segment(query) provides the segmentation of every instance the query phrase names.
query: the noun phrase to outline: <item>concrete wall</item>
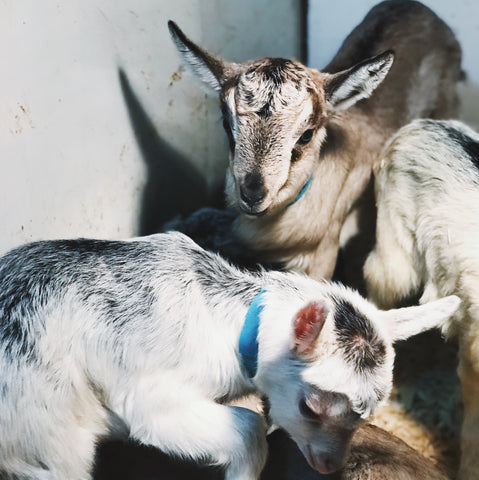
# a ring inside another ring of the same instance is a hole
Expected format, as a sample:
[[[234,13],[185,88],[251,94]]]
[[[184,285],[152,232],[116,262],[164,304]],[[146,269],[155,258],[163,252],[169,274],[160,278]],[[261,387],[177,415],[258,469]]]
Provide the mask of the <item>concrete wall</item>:
[[[2,63],[0,113],[0,251],[24,242],[43,238],[84,237],[122,238],[153,231],[167,218],[176,212],[187,211],[208,200],[210,192],[222,179],[227,157],[226,139],[222,131],[217,100],[203,91],[197,81],[183,72],[167,31],[166,21],[173,18],[192,39],[229,59],[238,61],[270,55],[299,58],[301,47],[301,1],[249,0],[238,2],[231,0],[120,0],[71,0],[62,2],[50,0],[2,0],[0,4],[0,56]]]
[[[463,49],[463,67],[469,80],[460,88],[461,100],[461,119],[479,129],[479,62],[477,61],[479,53],[479,3],[472,0],[422,0],[422,2],[436,12],[454,31]],[[325,0],[309,0],[308,31],[309,65],[318,68],[325,66],[334,55],[347,34],[363,19],[366,14],[378,1],[374,0],[336,0],[332,2]]]

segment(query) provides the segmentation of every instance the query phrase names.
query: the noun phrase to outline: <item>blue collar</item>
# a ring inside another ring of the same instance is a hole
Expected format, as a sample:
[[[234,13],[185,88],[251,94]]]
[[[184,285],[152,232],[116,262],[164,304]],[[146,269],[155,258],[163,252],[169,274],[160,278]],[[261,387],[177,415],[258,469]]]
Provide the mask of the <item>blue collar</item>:
[[[263,302],[263,296],[266,290],[263,290],[255,296],[247,312],[242,330],[240,334],[239,343],[239,352],[243,362],[243,364],[250,378],[252,378],[256,375],[258,358],[258,334],[260,318],[260,315],[264,307]]]
[[[312,173],[305,184],[300,191],[294,200],[293,200],[286,206],[288,207],[294,204],[299,200],[301,199],[301,198],[305,193],[309,187],[312,181],[313,177],[313,173]]]

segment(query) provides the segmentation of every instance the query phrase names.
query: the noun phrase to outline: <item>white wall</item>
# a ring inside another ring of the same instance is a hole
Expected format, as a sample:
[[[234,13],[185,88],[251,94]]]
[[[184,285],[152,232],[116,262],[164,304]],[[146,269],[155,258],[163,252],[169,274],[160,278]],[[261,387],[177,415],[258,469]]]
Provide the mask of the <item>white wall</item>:
[[[79,236],[113,238],[129,237],[153,228],[165,211],[190,208],[185,199],[204,200],[208,188],[222,178],[227,152],[216,99],[206,96],[197,82],[183,72],[167,31],[166,22],[172,18],[195,40],[233,60],[240,60],[267,55],[298,56],[300,41],[299,1],[250,0],[239,2],[231,0],[67,0],[1,0],[0,5],[0,56],[2,63],[0,113],[0,251],[30,240]],[[185,177],[183,189],[171,180]]]
[[[466,84],[461,87],[461,118],[479,128],[479,2],[472,0],[423,0],[423,3],[432,9],[451,27],[459,41],[463,51],[463,68],[467,74],[468,79]],[[309,0],[308,33],[309,65],[318,68],[324,67],[334,55],[347,34],[362,20],[367,13],[379,1],[373,0],[336,0],[332,2],[325,0]]]

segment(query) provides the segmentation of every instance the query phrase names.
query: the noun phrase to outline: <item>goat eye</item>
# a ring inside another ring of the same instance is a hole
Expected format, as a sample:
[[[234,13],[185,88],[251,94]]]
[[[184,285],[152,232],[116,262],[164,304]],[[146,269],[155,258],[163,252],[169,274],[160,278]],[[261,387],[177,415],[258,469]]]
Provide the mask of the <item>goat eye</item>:
[[[313,136],[314,130],[312,129],[308,129],[302,134],[298,141],[300,144],[305,145],[310,142]]]
[[[304,398],[299,401],[299,410],[302,415],[306,418],[317,421],[318,419],[318,414],[308,406]]]

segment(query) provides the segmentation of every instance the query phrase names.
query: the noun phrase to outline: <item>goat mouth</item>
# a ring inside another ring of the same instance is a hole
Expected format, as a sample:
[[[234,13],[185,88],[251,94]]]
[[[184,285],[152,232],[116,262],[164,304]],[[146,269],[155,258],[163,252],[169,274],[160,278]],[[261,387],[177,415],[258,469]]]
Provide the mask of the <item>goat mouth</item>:
[[[240,207],[241,212],[249,216],[256,217],[260,217],[264,215],[268,212],[268,208],[266,208],[260,211],[254,211],[254,209],[250,209],[249,207],[241,206]]]
[[[305,453],[305,457],[310,467],[318,472],[323,475],[328,475],[334,473],[339,469],[329,462],[324,463],[318,460],[313,453],[310,446],[307,444]]]

